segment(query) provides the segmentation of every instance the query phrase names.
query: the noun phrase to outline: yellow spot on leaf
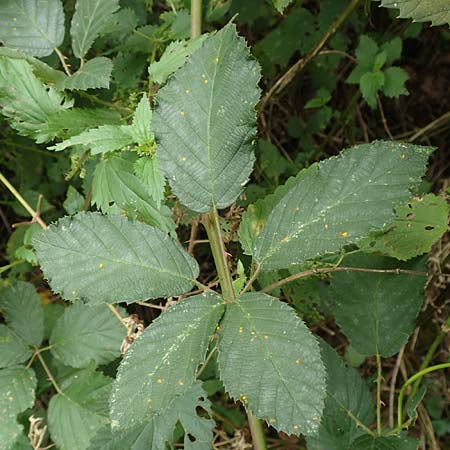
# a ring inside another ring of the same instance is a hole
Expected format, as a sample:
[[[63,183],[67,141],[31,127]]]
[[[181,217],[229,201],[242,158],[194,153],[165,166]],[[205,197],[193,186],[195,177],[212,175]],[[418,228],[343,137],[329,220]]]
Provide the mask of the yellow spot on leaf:
[[[206,78],[204,81],[204,84],[208,84],[208,80]]]
[[[247,396],[245,395],[241,395],[240,400],[244,403],[246,403],[248,400]]]
[[[185,91],[186,94],[189,94],[190,92],[189,88],[188,90],[187,88]]]
[[[324,227],[326,230],[330,227],[329,226],[328,224],[325,224]]]
[[[157,380],[157,384],[162,384],[163,383],[163,379],[162,378],[158,378]]]
[[[185,116],[186,113],[184,111],[180,111],[180,115],[183,116]]]
[[[12,27],[12,30],[15,31],[18,29],[16,27]]]
[[[181,159],[182,161],[186,161],[187,159],[187,157],[186,156],[182,156]]]
[[[221,328],[218,324],[216,327],[216,331],[219,331]]]
[[[343,231],[341,234],[341,236],[345,238],[348,237],[348,232],[347,231]]]
[[[295,362],[298,366],[301,362],[301,359],[299,358],[298,357],[295,361]]]
[[[402,159],[405,159],[406,158],[406,154],[404,153],[402,153],[401,156]]]
[[[75,295],[76,293],[76,292],[74,289],[72,292],[72,295]]]
[[[293,427],[296,431],[297,429],[298,431],[299,427],[298,425],[294,425]]]
[[[289,237],[288,236],[284,237],[281,241],[281,242],[285,243],[289,242]]]
[[[17,18],[15,17],[14,16],[12,20],[15,22],[17,21]]]
[[[179,380],[178,383],[181,387],[182,386],[184,385],[184,381],[183,380]]]
[[[219,58],[217,57],[216,58],[215,56],[214,61],[216,64],[219,62]]]
[[[98,269],[103,269],[104,268],[104,264],[103,263],[99,263],[98,267],[100,268]]]
[[[239,328],[239,333],[243,333],[244,330],[242,326],[240,327]]]
[[[267,339],[269,338],[268,335],[264,335],[264,339],[268,340]]]

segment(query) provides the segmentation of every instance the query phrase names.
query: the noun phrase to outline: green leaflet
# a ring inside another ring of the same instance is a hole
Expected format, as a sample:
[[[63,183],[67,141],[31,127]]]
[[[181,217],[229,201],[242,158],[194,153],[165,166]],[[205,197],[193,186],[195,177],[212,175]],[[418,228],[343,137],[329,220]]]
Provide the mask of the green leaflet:
[[[17,423],[16,416],[20,413],[33,406],[35,399],[36,378],[32,369],[28,369],[24,367],[13,367],[0,370],[0,450],[10,450],[12,446],[19,438],[23,427]]]
[[[86,450],[91,439],[101,427],[108,423],[108,399],[111,388],[111,379],[94,370],[92,366],[77,372],[61,384],[62,394],[54,395],[50,401],[48,411],[48,421],[50,434],[53,441],[61,450]]]
[[[101,88],[109,88],[110,80],[113,67],[112,61],[108,58],[104,57],[97,57],[88,61],[82,66],[70,77],[66,77],[55,85],[58,89],[77,90],[83,90]]]
[[[434,25],[450,24],[450,10],[448,0],[381,0],[381,6],[389,8],[396,8],[400,10],[399,18],[411,18],[415,22],[422,22],[431,21],[433,26]]]
[[[195,39],[187,41],[175,41],[170,43],[159,60],[159,61],[151,63],[148,70],[150,78],[154,83],[164,84],[171,75],[184,65],[186,61],[195,51],[201,47],[207,35],[204,34]]]
[[[177,397],[169,408],[159,415],[153,417],[138,425],[124,431],[120,430],[112,431],[110,426],[101,429],[92,440],[88,450],[166,450],[168,443],[172,445],[174,430],[178,420],[185,431],[184,450],[210,450],[213,437],[212,430],[215,422],[209,418],[197,415],[196,407],[200,407],[211,415],[211,405],[203,388],[200,381],[195,381],[185,394]],[[191,441],[187,434],[193,437],[195,441]]]
[[[72,39],[72,46],[74,54],[78,59],[83,59],[102,29],[104,25],[109,19],[113,13],[119,9],[119,0],[77,0],[75,7],[75,12],[72,18],[70,32]]]
[[[325,342],[321,340],[321,353],[327,373],[327,395],[322,419],[317,433],[307,437],[308,450],[337,450],[348,449],[353,441],[365,432],[355,424],[348,414],[350,412],[364,424],[369,427],[375,418],[375,407],[368,386],[355,369],[346,367],[337,353]]]
[[[423,303],[423,291],[427,276],[414,276],[406,274],[341,272],[333,274],[330,287],[329,301],[331,310],[343,332],[349,339],[353,347],[360,353],[367,356],[374,355],[378,352],[385,358],[396,354],[405,343],[414,329],[416,318]],[[345,259],[343,265],[356,267],[380,269],[396,269],[400,264],[396,260],[365,255],[355,255]],[[422,260],[407,268],[426,271],[426,267]]]
[[[127,302],[178,295],[191,289],[198,274],[198,264],[177,242],[161,231],[148,225],[117,216],[103,216],[97,213],[79,213],[73,216],[66,216],[36,236],[33,241],[41,267],[53,290],[67,299],[73,300],[79,298],[91,304]]]
[[[134,113],[132,126],[130,128],[130,132],[134,140],[134,142],[140,145],[144,145],[149,143],[155,139],[151,130],[152,112],[148,97],[145,93],[141,99]]]
[[[28,345],[38,347],[41,343],[43,339],[44,325],[44,317],[40,299],[32,284],[24,282],[19,282],[1,291],[0,292],[0,310],[9,328],[19,335]]]
[[[377,141],[371,144],[364,144],[345,150],[341,154],[309,167],[294,186],[289,190],[271,212],[263,230],[254,246],[254,256],[258,264],[265,270],[282,269],[328,253],[337,252],[346,245],[355,243],[375,229],[383,227],[394,219],[394,208],[407,200],[411,196],[410,189],[418,185],[425,171],[428,157],[432,150],[429,148],[392,142]]]
[[[39,143],[45,142],[48,137],[44,130],[47,119],[52,114],[61,112],[73,105],[73,101],[66,101],[63,95],[51,87],[47,87],[36,77],[30,64],[24,60],[0,57],[0,105],[2,109],[2,114],[9,120],[10,124],[20,135],[32,137]]]
[[[85,198],[70,184],[67,190],[66,199],[63,203],[64,210],[70,215],[83,211]]]
[[[0,324],[0,368],[10,367],[24,362],[31,356],[32,352],[30,348],[20,336],[4,324]]]
[[[281,13],[293,0],[272,0],[272,2],[275,8]]]
[[[61,0],[3,0],[0,3],[0,41],[6,46],[17,48],[26,52],[33,56],[44,57],[52,54],[55,48],[62,44],[64,37],[64,12]]]
[[[257,417],[265,420],[276,429],[293,435],[317,433],[324,405],[325,393],[325,369],[321,359],[319,345],[308,329],[291,308],[274,297],[259,293],[249,293],[240,297],[237,302],[227,304],[226,311],[220,326],[218,347],[219,353],[218,360],[221,379],[226,390],[232,398],[239,400]]]
[[[81,302],[76,303],[66,308],[64,314],[56,321],[50,337],[51,353],[66,365],[80,368],[88,366],[92,360],[97,364],[106,364],[120,356],[120,347],[127,331],[110,310],[103,305],[93,306],[86,305]],[[125,316],[126,312],[121,310],[121,314]]]
[[[164,180],[162,176],[150,179],[150,175],[159,175],[155,173],[147,173],[148,167],[142,167],[143,171],[139,173],[143,178],[136,176],[133,172],[136,168],[136,162],[149,158],[145,156],[139,160],[136,160],[136,155],[129,152],[124,152],[112,155],[98,164],[95,169],[92,187],[93,192],[92,199],[92,204],[96,204],[101,211],[108,214],[115,213],[121,214],[125,212],[130,218],[137,218],[164,231],[171,231],[175,228],[170,209],[164,205],[160,207],[164,186]],[[147,186],[150,181],[151,187]]]
[[[417,450],[419,443],[419,441],[413,438],[401,436],[379,437],[375,437],[367,434],[357,439],[349,449],[350,450]]]
[[[444,199],[433,194],[428,194],[423,197],[413,199],[406,205],[401,206],[396,209],[397,216],[394,222],[386,230],[372,233],[358,244],[367,253],[379,253],[402,260],[407,260],[416,256],[420,255],[429,251],[434,243],[448,230],[448,223],[449,207],[447,203]]]
[[[165,179],[160,169],[159,162],[156,156],[152,157],[148,156],[143,156],[134,162],[134,171],[136,176],[138,177],[145,187],[148,193],[155,202],[158,208],[160,208],[161,203],[164,199]]]
[[[131,346],[121,364],[114,385],[111,400],[111,416],[113,427],[128,428],[161,413],[169,407],[177,397],[186,393],[194,381],[197,368],[204,360],[211,337],[223,313],[224,305],[221,297],[213,293],[209,293],[191,297],[181,301],[164,313],[148,327],[142,336]]]
[[[224,208],[234,202],[248,179],[254,163],[253,142],[256,133],[255,106],[259,98],[260,91],[257,85],[260,77],[259,65],[251,57],[245,41],[237,36],[235,26],[231,24],[206,39],[203,44],[159,92],[153,119],[153,127],[158,147],[158,156],[162,169],[168,178],[173,190],[183,204],[198,212],[207,212],[211,207]]]

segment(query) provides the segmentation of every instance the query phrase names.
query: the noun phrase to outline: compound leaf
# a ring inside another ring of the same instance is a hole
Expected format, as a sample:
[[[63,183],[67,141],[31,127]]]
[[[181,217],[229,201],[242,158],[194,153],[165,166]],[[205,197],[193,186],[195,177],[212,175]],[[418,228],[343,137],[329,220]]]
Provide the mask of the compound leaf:
[[[20,135],[33,137],[38,143],[45,142],[48,137],[45,131],[45,125],[48,117],[54,113],[58,113],[72,106],[73,101],[65,101],[63,94],[50,87],[45,86],[36,76],[33,72],[32,66],[24,60],[0,57],[0,105],[2,109],[2,114],[9,120],[10,124]]]
[[[377,141],[371,144],[364,144],[345,150],[341,154],[309,167],[295,184],[272,210],[262,232],[258,238],[253,252],[256,260],[263,269],[268,270],[287,268],[294,264],[300,264],[310,259],[329,253],[337,252],[346,245],[357,242],[374,230],[382,228],[394,219],[394,208],[408,200],[411,195],[410,188],[417,186],[425,171],[428,157],[432,150],[430,148],[392,142]]]
[[[291,434],[310,434],[316,432],[319,426],[326,394],[325,369],[320,356],[319,344],[305,325],[297,316],[294,310],[274,297],[259,293],[249,293],[240,297],[236,303],[227,304],[226,311],[220,326],[218,347],[219,353],[218,359],[220,375],[226,390],[232,398],[239,400],[257,417],[263,419],[278,430]]]
[[[53,290],[67,299],[73,300],[79,298],[93,305],[103,303],[132,302],[145,299],[178,295],[191,289],[198,274],[198,266],[195,260],[174,240],[158,229],[143,223],[112,215],[104,216],[98,213],[79,213],[73,216],[64,217],[34,238],[33,242],[41,267]]]
[[[354,421],[348,416],[350,412],[365,425],[370,426],[375,416],[375,409],[368,386],[355,369],[346,367],[337,353],[325,342],[321,341],[321,353],[327,373],[327,395],[323,414],[318,432],[307,437],[308,450],[338,450],[347,449],[355,439],[365,432],[357,427]]]
[[[108,423],[108,399],[111,388],[111,379],[94,370],[92,366],[76,373],[62,383],[61,388],[63,392],[53,396],[50,401],[48,411],[48,421],[51,438],[60,450],[84,450],[88,447],[90,440],[98,430]]]
[[[83,59],[102,29],[104,25],[109,19],[113,13],[119,9],[119,0],[77,0],[75,7],[75,12],[72,19],[70,32],[72,37],[72,46],[74,54],[78,59]]]
[[[135,162],[135,155],[129,152],[123,152],[119,154],[114,154],[99,163],[95,168],[92,189],[92,203],[97,205],[100,210],[105,213],[125,213],[131,218],[137,218],[164,231],[172,231],[175,227],[171,215],[170,209],[165,206],[159,207],[163,195],[164,183],[163,177],[154,179],[154,184],[150,187],[132,172],[136,169]],[[151,180],[146,178],[147,182]],[[157,183],[161,183],[158,187]]]
[[[19,282],[1,291],[0,292],[0,310],[9,328],[19,335],[29,346],[39,346],[43,340],[44,326],[44,315],[40,299],[32,284],[24,282]]]
[[[341,272],[333,274],[331,282],[329,299],[331,308],[338,324],[349,339],[353,347],[360,353],[367,356],[379,353],[385,358],[396,354],[405,343],[414,329],[416,318],[423,303],[423,291],[426,280],[426,276],[414,276],[407,274],[381,273]],[[363,268],[380,269],[391,269],[399,267],[398,261],[391,259],[365,255],[356,255],[345,259],[344,265]],[[417,262],[412,268],[417,270],[426,269],[421,262]]]
[[[160,415],[154,416],[144,422],[125,431],[119,430],[113,430],[108,426],[99,431],[92,441],[88,450],[145,450],[149,449],[156,450],[166,450],[168,442],[173,445],[174,428],[179,420],[185,432],[184,445],[185,450],[210,450],[213,437],[212,430],[215,422],[209,418],[198,415],[196,408],[200,408],[211,415],[211,405],[203,388],[200,381],[195,381],[186,393],[176,398],[170,407]],[[193,438],[192,442],[189,436]]]
[[[6,46],[10,46],[24,51],[33,56],[44,57],[49,55],[63,42],[64,36],[64,12],[61,0],[3,0],[0,4],[0,41]]]
[[[111,416],[114,426],[121,428],[133,426],[167,409],[177,397],[184,394],[194,382],[197,368],[204,360],[211,337],[224,309],[223,301],[217,294],[209,293],[202,295],[194,296],[181,301],[164,313],[146,329],[144,333],[129,349],[119,368],[111,399]]]
[[[448,0],[381,0],[381,6],[389,8],[396,8],[400,10],[399,18],[410,18],[417,22],[422,22],[431,21],[433,26],[434,25],[450,24],[450,8]]]
[[[65,364],[74,367],[82,368],[88,366],[92,360],[97,364],[106,364],[120,356],[120,347],[126,333],[123,326],[105,305],[92,306],[86,305],[81,302],[77,302],[65,309],[64,314],[56,321],[50,337],[51,352]]]
[[[59,89],[76,90],[82,90],[102,88],[109,88],[110,80],[113,67],[113,63],[109,58],[103,57],[96,57],[87,62],[69,77],[65,78],[55,86]]]
[[[256,61],[252,59],[244,39],[237,37],[235,26],[230,24],[204,41],[203,45],[159,92],[153,116],[153,126],[158,148],[158,155],[161,165],[175,193],[186,206],[198,212],[207,212],[211,207],[224,208],[233,203],[247,181],[254,162],[253,143],[256,131],[255,120],[255,106],[259,98],[260,91],[257,85],[260,77],[260,70]]]
[[[420,255],[429,251],[434,243],[448,230],[448,221],[449,207],[447,203],[444,199],[433,194],[428,194],[423,197],[412,199],[407,205],[401,206],[396,209],[397,216],[393,224],[382,232],[375,232],[365,239],[363,239],[359,245],[365,253],[379,253],[402,260],[407,260],[416,256]]]

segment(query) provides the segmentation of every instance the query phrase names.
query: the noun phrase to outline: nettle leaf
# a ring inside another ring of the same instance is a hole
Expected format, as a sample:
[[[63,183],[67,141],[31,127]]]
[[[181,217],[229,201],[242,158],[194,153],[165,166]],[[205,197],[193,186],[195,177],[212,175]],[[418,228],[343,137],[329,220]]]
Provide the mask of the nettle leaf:
[[[431,21],[433,26],[434,25],[450,24],[450,10],[448,0],[381,0],[381,6],[389,8],[395,8],[400,10],[399,18],[411,18],[415,22],[424,22]]]
[[[79,213],[73,216],[66,216],[35,237],[33,241],[41,267],[53,290],[67,299],[73,300],[79,298],[93,305],[104,303],[131,302],[153,298],[173,296],[189,291],[192,287],[199,271],[198,264],[179,244],[165,233],[148,225],[117,216],[106,216],[96,213]]]
[[[275,207],[270,214],[265,226],[256,243],[253,253],[258,264],[265,270],[282,269],[328,253],[335,253],[346,245],[355,243],[375,229],[383,227],[394,219],[394,208],[408,200],[411,196],[410,189],[418,185],[425,171],[428,157],[432,150],[430,148],[393,142],[377,141],[370,144],[364,144],[345,150],[341,154],[309,167]]]
[[[26,61],[4,57],[0,57],[0,105],[2,109],[2,114],[9,120],[10,124],[20,135],[32,137],[39,143],[47,141],[47,134],[40,130],[45,127],[47,119],[51,114],[58,113],[72,106],[74,101],[66,101],[63,94],[50,87],[45,86],[35,75],[31,65]]]
[[[213,437],[212,430],[215,424],[212,419],[198,415],[197,408],[207,412],[211,417],[211,405],[200,381],[195,381],[185,394],[177,397],[169,408],[160,415],[154,416],[144,422],[125,431],[119,430],[112,431],[110,426],[102,428],[92,440],[88,450],[149,450],[166,450],[168,443],[173,445],[174,428],[179,421],[185,431],[184,446],[185,450],[210,450]]]
[[[360,242],[359,246],[365,253],[379,253],[402,260],[407,260],[429,251],[434,243],[448,230],[448,223],[449,207],[447,203],[444,199],[433,194],[428,194],[423,197],[414,198],[406,205],[396,208],[397,216],[393,224],[383,231],[373,233],[368,237]]]
[[[109,19],[113,13],[119,9],[119,0],[111,0],[107,1],[99,0],[77,0],[75,7],[75,12],[72,19],[70,33],[72,37],[72,46],[74,54],[78,59],[83,59],[102,29],[104,25]]]
[[[111,75],[113,67],[113,63],[109,58],[103,57],[97,57],[88,61],[75,72],[71,77],[67,77],[56,85],[57,89],[78,90],[82,90],[102,88],[109,88]]]
[[[164,205],[160,207],[164,188],[164,178],[154,179],[155,183],[151,188],[132,172],[136,169],[136,154],[123,152],[119,154],[115,154],[100,162],[95,168],[92,187],[92,203],[97,205],[99,209],[105,213],[116,213],[121,214],[125,212],[131,218],[137,218],[164,231],[171,231],[175,228],[170,209]]]
[[[74,367],[82,368],[88,366],[92,360],[97,364],[107,364],[120,356],[120,347],[126,334],[124,327],[109,309],[103,305],[93,306],[86,305],[79,301],[65,309],[64,314],[56,321],[50,337],[51,353],[65,364]],[[125,316],[125,311],[120,312]]]
[[[108,399],[111,388],[111,379],[89,367],[77,372],[61,384],[62,393],[53,396],[50,401],[48,411],[48,422],[50,434],[53,442],[62,450],[86,450],[91,439],[99,429],[109,422],[108,417]]]
[[[423,290],[427,277],[404,274],[381,273],[341,272],[333,274],[331,281],[329,298],[330,306],[338,324],[353,346],[359,353],[368,356],[380,353],[384,358],[396,354],[405,343],[414,329],[416,318],[423,304]],[[379,269],[390,269],[399,267],[398,261],[391,259],[365,255],[356,255],[345,259],[344,265],[348,266]],[[426,270],[426,266],[423,261],[418,261],[411,267],[416,270]]]
[[[160,169],[159,161],[156,156],[152,157],[144,156],[136,160],[133,168],[135,174],[143,184],[149,194],[155,202],[158,208],[159,208],[164,198],[165,183],[165,179]]]
[[[0,370],[0,450],[7,450],[11,449],[13,444],[18,440],[24,428],[16,422],[16,416],[20,413],[33,406],[35,399],[35,390],[37,382],[33,370],[25,367],[13,367]]]
[[[384,71],[385,79],[383,89],[383,93],[388,97],[392,98],[396,98],[402,95],[407,95],[408,91],[405,84],[409,77],[408,73],[403,69],[399,67],[389,67]]]
[[[32,352],[30,348],[22,338],[10,328],[3,324],[0,324],[0,368],[10,367],[24,362],[31,356]]]
[[[321,353],[327,373],[327,395],[323,414],[318,432],[307,437],[308,450],[337,450],[348,449],[353,441],[365,432],[357,427],[355,423],[349,416],[349,411],[366,426],[370,426],[375,416],[375,407],[368,386],[355,369],[346,367],[337,353],[325,342],[321,341]]]
[[[265,420],[278,430],[291,434],[309,434],[317,432],[322,414],[326,392],[325,369],[320,356],[319,344],[292,308],[273,297],[259,293],[249,293],[240,297],[236,303],[227,304],[226,311],[220,326],[218,347],[219,353],[218,360],[220,375],[226,390],[232,398],[239,400],[257,417]]]
[[[187,41],[175,41],[170,43],[159,60],[150,64],[148,71],[150,79],[155,83],[164,84],[171,75],[184,65],[186,61],[195,51],[201,47],[208,34],[204,34],[197,38]]]
[[[204,360],[211,337],[224,311],[224,304],[221,297],[213,293],[209,293],[191,297],[178,303],[164,313],[146,329],[144,333],[129,349],[119,368],[111,399],[111,416],[113,427],[128,428],[162,412],[170,406],[178,396],[185,394],[194,382],[197,368]]]
[[[417,450],[419,443],[417,439],[409,437],[400,436],[378,437],[372,436],[367,434],[357,439],[349,449],[350,450]]]
[[[70,184],[67,190],[66,199],[63,203],[63,206],[66,213],[71,215],[81,211],[83,211],[85,198]]]
[[[272,2],[275,8],[281,13],[287,6],[293,2],[293,0],[272,0]]]
[[[53,146],[48,147],[48,149],[56,151],[61,151],[69,147],[76,145],[81,145],[89,149],[92,155],[110,152],[124,148],[133,143],[133,139],[129,131],[129,125],[103,125],[96,128],[92,128]]]
[[[29,346],[39,346],[43,340],[44,322],[43,307],[42,309],[40,298],[36,292],[34,286],[29,283],[23,282],[18,282],[0,292],[0,310],[9,328],[19,335]]]
[[[211,207],[224,208],[232,204],[240,193],[250,174],[254,163],[253,143],[256,132],[256,119],[255,106],[259,98],[260,90],[257,85],[260,77],[259,65],[251,56],[245,40],[237,36],[235,26],[231,24],[207,38],[201,47],[158,93],[156,106],[153,116],[153,127],[158,147],[158,158],[174,192],[186,206],[198,212],[207,212]]]
[[[53,53],[54,49],[62,44],[64,37],[64,12],[61,0],[3,0],[0,4],[0,40],[5,46],[9,46],[17,48],[26,52],[33,56],[44,57]]]
[[[132,126],[130,128],[130,132],[135,142],[140,145],[147,144],[155,139],[151,130],[152,112],[148,97],[145,93],[141,99],[134,113]]]

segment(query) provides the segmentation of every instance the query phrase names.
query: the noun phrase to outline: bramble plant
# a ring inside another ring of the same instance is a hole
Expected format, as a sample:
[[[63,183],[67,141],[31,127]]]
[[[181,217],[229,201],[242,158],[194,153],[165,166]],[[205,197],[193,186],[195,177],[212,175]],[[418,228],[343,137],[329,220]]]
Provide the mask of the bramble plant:
[[[46,152],[70,152],[67,180],[80,173],[86,196],[79,194],[80,184],[68,187],[63,204],[67,215],[48,225],[40,216],[47,206],[39,200],[37,211],[29,205],[38,198],[22,196],[1,172],[0,179],[32,217],[32,225],[15,237],[14,261],[3,272],[22,262],[39,266],[53,293],[65,301],[44,306],[32,282],[11,280],[0,292],[0,310],[5,322],[0,324],[0,450],[40,449],[47,445],[63,450],[162,450],[181,446],[186,449],[207,450],[213,448],[214,394],[222,391],[246,410],[255,450],[266,449],[264,424],[289,435],[305,436],[308,450],[416,450],[420,442],[406,430],[417,419],[417,408],[425,393],[419,384],[426,373],[450,367],[450,363],[427,365],[406,381],[398,395],[397,426],[383,425],[381,411],[382,359],[397,354],[409,339],[422,305],[427,273],[426,254],[448,229],[448,205],[443,197],[419,191],[433,148],[406,143],[380,140],[358,145],[299,171],[267,196],[251,204],[241,216],[237,238],[242,252],[228,253],[223,209],[232,208],[244,191],[254,167],[261,68],[232,21],[216,31],[200,35],[202,4],[193,0],[191,16],[168,12],[161,30],[145,25],[128,39],[116,62],[126,68],[127,48],[139,58],[143,35],[167,44],[164,52],[148,66],[150,84],[125,107],[105,108],[108,102],[85,91],[109,86],[114,63],[102,53],[88,60],[92,46],[115,31],[118,44],[137,23],[130,8],[119,9],[119,1],[77,0],[70,26],[71,48],[79,67],[75,72],[60,49],[66,35],[63,3],[59,0],[4,0],[0,9],[0,102],[3,114],[17,134],[47,145]],[[369,386],[356,370],[345,365],[336,351],[310,330],[294,308],[279,299],[280,291],[310,279],[327,281],[324,303],[357,354],[376,358],[376,403],[372,399]],[[357,50],[357,64],[347,81],[359,83],[366,102],[376,108],[378,90],[391,97],[405,93],[403,68],[389,67],[401,55],[401,40],[392,40],[380,46],[364,35]],[[171,208],[183,208],[193,228],[201,224],[206,231],[218,282],[200,282],[201,265],[179,241]],[[128,305],[165,298],[171,304],[146,328]],[[50,390],[51,394],[30,417],[28,440],[24,433],[20,415],[34,406],[35,400]],[[413,18],[447,22],[449,18],[429,6]],[[207,12],[214,22],[226,14],[226,2],[209,2]],[[330,89],[321,89],[306,108],[325,107],[331,98]],[[57,54],[65,73],[38,59]],[[78,106],[83,98],[96,103],[97,107]],[[410,17],[406,2],[400,2],[401,14]],[[291,2],[273,1],[280,12]],[[350,15],[358,2],[352,1],[345,14]],[[115,73],[115,81],[120,87],[123,74]],[[396,2],[382,1],[383,6],[397,6]],[[211,378],[203,377],[208,370],[215,372]],[[170,27],[174,40],[164,35]]]

